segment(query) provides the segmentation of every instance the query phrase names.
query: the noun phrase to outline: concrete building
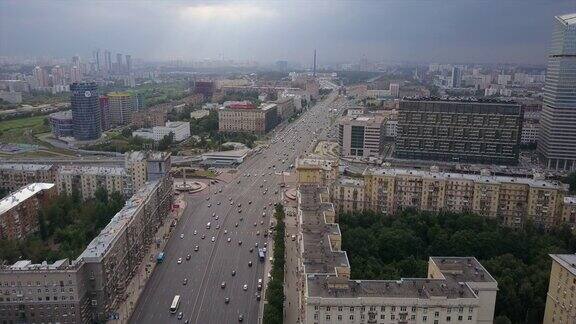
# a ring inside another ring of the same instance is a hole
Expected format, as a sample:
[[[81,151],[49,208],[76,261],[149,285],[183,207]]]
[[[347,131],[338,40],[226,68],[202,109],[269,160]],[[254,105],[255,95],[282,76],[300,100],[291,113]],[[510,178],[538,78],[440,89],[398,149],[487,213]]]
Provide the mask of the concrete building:
[[[339,169],[338,164],[338,160],[334,159],[328,159],[324,157],[310,155],[305,157],[299,158],[296,161],[296,170],[297,180],[299,184],[314,184],[326,186],[334,182],[338,177],[338,173]]]
[[[564,201],[562,211],[562,222],[570,225],[572,229],[572,230],[576,230],[576,196],[571,196],[567,197],[564,197]]]
[[[400,101],[398,119],[398,133],[396,138],[395,157],[403,159],[414,159],[474,163],[497,164],[517,164],[519,152],[523,114],[521,106],[515,103],[487,101],[437,100],[438,99],[406,99]]]
[[[32,183],[56,183],[56,167],[48,164],[26,164],[4,163],[0,163],[0,189],[11,191],[13,191]]]
[[[101,127],[102,131],[104,131],[108,130],[112,127],[111,120],[110,104],[109,99],[107,96],[100,96],[99,99],[100,114],[101,122]]]
[[[428,264],[428,278],[405,278],[398,280],[350,280],[350,266],[346,252],[341,250],[341,231],[335,220],[335,211],[328,199],[330,195],[327,189],[314,184],[300,184],[298,190],[298,223],[302,236],[299,240],[301,254],[299,270],[303,283],[299,300],[299,306],[303,323],[320,324],[340,322],[353,324],[358,323],[446,323],[455,322],[488,324],[493,322],[496,295],[498,288],[495,280],[474,257],[430,257]]]
[[[163,152],[149,152],[147,155],[147,177],[148,181],[154,181],[160,179],[169,175],[171,170],[171,153]]]
[[[521,132],[521,144],[528,144],[537,143],[539,130],[540,126],[538,121],[532,120],[527,120],[525,119],[523,123],[522,129]]]
[[[208,110],[201,109],[197,110],[190,112],[190,118],[193,119],[199,119],[208,116],[210,112],[209,111],[209,110]]]
[[[176,142],[180,142],[185,140],[190,137],[190,122],[177,122],[166,122],[165,126],[155,126],[152,128],[145,128],[137,130],[132,133],[132,136],[150,139],[154,141],[160,141],[166,136],[172,133],[173,135],[173,140]]]
[[[390,83],[389,88],[389,92],[391,97],[398,98],[399,96],[399,91],[400,87],[399,84],[395,83]]]
[[[453,88],[457,88],[461,87],[462,79],[462,71],[460,67],[458,67],[454,66],[452,69],[451,79],[450,80],[450,87]]]
[[[134,105],[134,100],[131,94],[126,92],[113,92],[107,94],[110,110],[110,121],[112,126],[121,126],[130,124],[132,116],[134,110],[133,103]]]
[[[165,222],[172,205],[172,180],[169,176],[159,179],[149,182],[129,199],[123,209],[118,212],[104,229],[91,242],[76,260],[63,259],[50,264],[46,263],[34,264],[28,260],[21,260],[12,265],[0,265],[0,320],[9,323],[104,323],[113,316],[120,303],[127,298],[126,288],[142,262],[149,254],[148,250],[154,239],[161,222]]]
[[[341,155],[348,157],[378,157],[382,148],[383,138],[385,135],[385,118],[378,115],[363,115],[359,116],[345,116],[340,118],[339,125],[338,141],[341,149]]]
[[[99,96],[96,83],[92,82],[90,83],[75,83],[70,85],[71,97],[71,107],[73,119],[73,132],[74,138],[81,141],[88,140],[94,140],[100,138],[101,134],[101,121],[99,100]]]
[[[56,191],[53,183],[33,183],[23,187],[18,190],[11,193],[0,201],[0,239],[21,240],[38,231],[38,212],[41,206],[54,197]]]
[[[49,120],[51,129],[53,136],[57,138],[68,137],[73,137],[73,121],[72,110],[67,110],[69,111],[64,111],[53,113],[49,115]]]
[[[137,191],[142,188],[148,179],[147,169],[148,159],[148,153],[141,151],[134,151],[125,153],[125,167],[126,172],[130,177],[133,190]]]
[[[117,191],[127,197],[131,196],[134,191],[131,177],[125,169],[121,167],[80,166],[66,166],[59,167],[57,174],[56,181],[57,191],[61,194],[72,195],[76,190],[83,200],[94,198],[97,190],[101,188],[106,189],[109,195]]]
[[[139,111],[132,114],[132,125],[139,128],[148,128],[156,126],[164,126],[168,120],[167,115],[167,111],[163,109],[155,109],[151,108],[146,110]]]
[[[333,186],[332,198],[337,214],[348,213],[364,210],[365,192],[365,184],[363,179],[347,178],[342,177],[337,179]]]
[[[242,163],[246,157],[250,153],[250,149],[239,149],[241,150],[236,150],[216,152],[210,152],[202,154],[202,164],[207,165],[217,165],[224,166],[237,165]]]
[[[248,103],[233,103],[224,106],[218,110],[219,124],[219,131],[232,133],[237,132],[241,132],[259,134],[264,134],[271,130],[277,125],[278,121],[277,105],[271,103],[263,104],[258,108]]]
[[[576,90],[576,45],[576,13],[555,17],[555,24],[549,56],[544,91],[544,102],[540,121],[541,127],[538,142],[538,151],[543,161],[548,168],[562,170],[576,170]]]
[[[546,297],[546,304],[543,324],[568,323],[576,323],[576,298],[573,292],[576,288],[576,254],[550,254],[552,261],[548,291]]]
[[[568,194],[566,185],[554,181],[542,180],[537,177],[533,179],[490,175],[486,173],[480,175],[448,172],[441,172],[435,167],[430,171],[394,168],[368,169],[363,173],[363,181],[342,180],[333,182],[334,200],[337,206],[354,206],[360,210],[364,209],[388,215],[392,215],[403,209],[411,208],[425,211],[442,212],[470,212],[490,218],[497,218],[509,227],[521,227],[529,220],[538,226],[549,228],[556,226],[563,222],[564,197]],[[363,184],[364,189],[353,189]],[[356,199],[365,201],[353,201]]]
[[[283,97],[285,98],[280,98],[274,102],[277,106],[277,110],[279,121],[283,121],[287,120],[295,114],[295,108],[294,99],[289,97]]]

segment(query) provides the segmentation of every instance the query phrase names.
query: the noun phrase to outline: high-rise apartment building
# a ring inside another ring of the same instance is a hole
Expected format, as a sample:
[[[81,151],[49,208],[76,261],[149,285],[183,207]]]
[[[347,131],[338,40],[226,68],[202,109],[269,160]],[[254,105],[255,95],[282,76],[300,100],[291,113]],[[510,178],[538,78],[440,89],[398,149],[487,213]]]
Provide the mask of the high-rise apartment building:
[[[52,165],[36,164],[26,164],[4,163],[0,163],[0,189],[11,191],[16,190],[31,183],[54,183],[56,178],[56,167]]]
[[[489,101],[460,101],[430,99],[409,99],[401,100],[399,106],[398,123],[395,152],[397,158],[492,164],[516,164],[518,159],[523,113],[521,105],[509,102]]]
[[[48,81],[48,76],[46,72],[42,67],[38,66],[36,66],[33,70],[33,76],[36,88],[42,88],[47,87],[49,86]]]
[[[116,56],[116,71],[119,75],[120,74],[123,72],[124,65],[123,67],[123,56],[121,53],[117,53]]]
[[[56,183],[57,191],[61,194],[71,195],[76,191],[84,201],[95,197],[96,191],[101,188],[105,189],[110,194],[117,192],[128,197],[134,192],[130,174],[122,167],[108,167],[86,166],[61,166],[57,172]]]
[[[102,131],[105,131],[110,129],[111,128],[111,124],[110,107],[109,98],[106,96],[102,95],[100,96],[99,97],[99,103],[100,111],[101,125]]]
[[[127,55],[129,54],[125,55],[126,67],[126,72],[127,74],[131,74],[132,70],[132,62],[131,55]]]
[[[399,96],[399,91],[400,87],[398,83],[390,83],[389,87],[390,95],[391,96],[395,98],[398,98]]]
[[[385,118],[377,115],[361,115],[359,116],[345,116],[339,119],[339,130],[338,139],[342,156],[363,157],[378,157],[382,148],[383,138],[385,134],[384,125],[385,127]]]
[[[106,94],[109,101],[110,113],[110,121],[112,126],[126,125],[130,123],[132,114],[134,110],[134,100],[131,94],[126,92],[114,92]]]
[[[538,145],[538,151],[544,163],[549,169],[570,170],[576,170],[576,13],[555,17],[555,24],[549,56],[547,74],[544,89],[544,102],[541,115]]]
[[[112,65],[111,52],[107,50],[105,50],[104,53],[104,66],[105,66],[104,70],[108,73],[112,72]]]
[[[546,297],[546,304],[543,324],[568,323],[576,323],[576,297],[574,293],[576,289],[576,254],[550,254],[552,261],[548,291]]]
[[[71,105],[73,121],[73,129],[74,137],[78,140],[91,140],[98,139],[101,134],[101,122],[99,100],[99,95],[96,83],[92,82],[88,83],[75,83],[70,85],[71,97]]]
[[[453,66],[452,71],[450,82],[451,84],[449,85],[453,88],[458,88],[461,86],[462,78],[462,71],[460,67]]]

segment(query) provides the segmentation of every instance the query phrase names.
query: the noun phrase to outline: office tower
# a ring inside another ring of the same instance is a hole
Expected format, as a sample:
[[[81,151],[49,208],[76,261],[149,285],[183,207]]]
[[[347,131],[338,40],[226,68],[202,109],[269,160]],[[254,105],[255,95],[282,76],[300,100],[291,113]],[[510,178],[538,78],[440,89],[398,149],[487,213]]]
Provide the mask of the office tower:
[[[35,83],[36,88],[43,88],[48,86],[48,78],[44,69],[39,66],[36,66],[33,70],[33,76]]]
[[[395,156],[404,159],[416,159],[474,163],[497,164],[516,164],[518,159],[523,113],[521,105],[509,102],[487,101],[439,100],[431,98],[424,99],[409,99],[401,100],[399,106],[398,125],[396,141]]]
[[[462,72],[460,68],[455,66],[452,69],[451,81],[451,85],[449,85],[453,88],[459,88],[461,85],[462,76]]]
[[[398,98],[399,96],[399,84],[395,83],[390,83],[389,87],[390,95],[391,96],[395,98]]]
[[[576,13],[555,17],[555,25],[548,62],[548,66],[544,91],[544,101],[540,121],[541,125],[538,143],[538,151],[543,161],[548,168],[562,170],[576,170]]]
[[[339,144],[342,156],[367,157],[378,157],[382,147],[384,132],[385,118],[377,115],[361,115],[359,116],[344,116],[339,121]]]
[[[99,98],[100,113],[101,121],[101,125],[102,131],[104,131],[109,130],[111,126],[110,107],[109,100],[107,96],[101,95]]]
[[[110,121],[112,126],[126,125],[130,123],[133,110],[134,110],[134,100],[131,94],[126,92],[112,92],[107,95],[109,101],[110,109]]]
[[[109,73],[112,71],[112,65],[111,52],[107,50],[105,50],[104,53],[104,70]]]
[[[129,75],[132,71],[132,68],[131,55],[125,55],[126,67],[126,71]]]
[[[100,72],[102,69],[102,59],[100,49],[98,49],[93,51],[93,57],[95,65],[96,72]]]
[[[123,65],[122,54],[118,53],[116,55],[116,70],[119,74],[123,72]]]
[[[82,79],[82,74],[79,67],[77,66],[72,66],[70,70],[70,79],[71,83],[77,83],[81,81]]]
[[[98,139],[101,134],[101,126],[99,100],[99,95],[96,83],[94,82],[86,82],[84,83],[74,83],[70,86],[71,96],[71,105],[73,120],[73,131],[74,137],[78,140],[91,140]]]

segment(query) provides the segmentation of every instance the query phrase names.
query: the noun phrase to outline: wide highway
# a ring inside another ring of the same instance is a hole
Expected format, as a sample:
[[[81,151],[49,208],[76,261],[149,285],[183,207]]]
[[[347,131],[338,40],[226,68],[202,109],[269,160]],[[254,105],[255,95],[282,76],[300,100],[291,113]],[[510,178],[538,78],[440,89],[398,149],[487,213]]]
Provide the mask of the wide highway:
[[[291,172],[296,157],[308,152],[312,142],[320,132],[324,133],[348,105],[348,101],[333,91],[327,98],[305,112],[296,120],[273,134],[268,146],[251,156],[238,167],[235,178],[228,183],[219,182],[196,194],[184,194],[187,206],[165,248],[165,261],[157,266],[140,297],[130,321],[136,324],[146,323],[159,324],[185,322],[198,324],[213,323],[236,323],[241,319],[245,323],[258,323],[265,292],[257,289],[259,279],[265,280],[265,261],[259,260],[257,244],[261,248],[272,243],[272,236],[265,237],[264,233],[268,231],[274,209],[273,205],[281,200],[282,190],[282,172]],[[175,295],[181,295],[181,301],[177,313],[171,313],[169,307]],[[182,320],[178,319],[178,312],[182,312]],[[256,295],[261,294],[261,301]],[[212,225],[207,228],[208,221]]]

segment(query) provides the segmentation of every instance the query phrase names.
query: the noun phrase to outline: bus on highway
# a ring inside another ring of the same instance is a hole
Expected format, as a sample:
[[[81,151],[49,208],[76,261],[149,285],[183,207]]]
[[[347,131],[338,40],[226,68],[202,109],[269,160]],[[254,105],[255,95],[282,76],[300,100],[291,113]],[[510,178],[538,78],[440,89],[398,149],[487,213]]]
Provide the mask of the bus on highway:
[[[160,252],[158,255],[156,261],[157,259],[157,263],[161,263],[163,262],[165,258],[165,254],[164,252]]]
[[[170,307],[170,312],[172,313],[176,313],[179,307],[180,301],[180,295],[175,295],[175,296]]]

